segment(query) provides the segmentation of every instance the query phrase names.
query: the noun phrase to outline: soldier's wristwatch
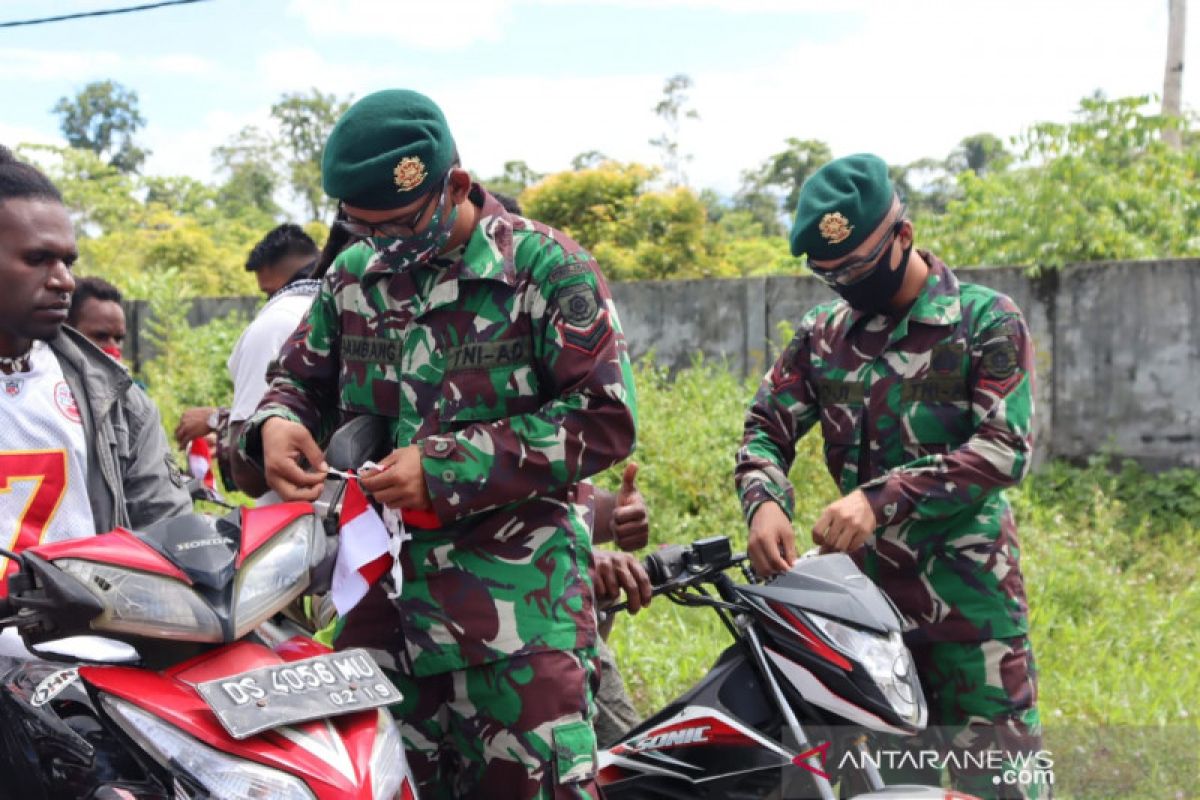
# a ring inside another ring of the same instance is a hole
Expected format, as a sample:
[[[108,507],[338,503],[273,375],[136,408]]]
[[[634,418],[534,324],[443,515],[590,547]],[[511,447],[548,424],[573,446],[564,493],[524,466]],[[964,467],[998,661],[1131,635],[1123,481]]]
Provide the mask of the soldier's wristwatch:
[[[206,425],[211,432],[215,432],[219,429],[220,423],[220,409],[215,407],[207,418]]]

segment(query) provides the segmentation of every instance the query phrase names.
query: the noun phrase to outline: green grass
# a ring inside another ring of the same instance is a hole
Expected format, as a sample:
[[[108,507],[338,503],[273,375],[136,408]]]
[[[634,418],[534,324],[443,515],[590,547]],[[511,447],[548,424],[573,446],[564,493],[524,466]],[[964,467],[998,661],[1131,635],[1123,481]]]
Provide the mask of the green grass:
[[[1085,468],[1051,463],[1009,494],[1017,514],[1032,622],[1032,637],[1040,669],[1040,704],[1048,746],[1054,754],[1057,798],[1186,798],[1200,796],[1200,729],[1197,720],[1200,691],[1200,526],[1200,473],[1183,469],[1152,476],[1129,463],[1116,470],[1099,458]],[[638,371],[640,412],[639,483],[651,512],[651,546],[723,534],[744,548],[745,532],[731,478],[734,453],[740,441],[743,416],[757,381],[741,382],[719,366],[698,362],[669,381],[663,372],[647,366]],[[730,639],[711,610],[680,608],[660,599],[648,610],[618,623],[610,639],[633,698],[643,712],[655,711],[701,677]],[[791,477],[797,489],[797,527],[805,544],[804,527],[837,493],[821,459],[818,431],[802,440]],[[600,482],[615,487],[611,473]]]

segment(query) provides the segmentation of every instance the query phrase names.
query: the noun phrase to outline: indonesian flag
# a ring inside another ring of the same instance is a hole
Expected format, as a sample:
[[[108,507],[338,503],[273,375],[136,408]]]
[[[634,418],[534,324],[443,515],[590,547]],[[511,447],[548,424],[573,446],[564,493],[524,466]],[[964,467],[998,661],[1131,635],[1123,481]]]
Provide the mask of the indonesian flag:
[[[186,451],[190,474],[210,490],[215,491],[215,481],[212,469],[211,451],[207,439],[203,437],[191,440],[188,444]]]
[[[339,542],[332,582],[331,596],[338,614],[343,616],[362,600],[370,586],[387,573],[394,560],[388,529],[380,516],[368,502],[356,478],[350,478],[346,482],[339,527]]]

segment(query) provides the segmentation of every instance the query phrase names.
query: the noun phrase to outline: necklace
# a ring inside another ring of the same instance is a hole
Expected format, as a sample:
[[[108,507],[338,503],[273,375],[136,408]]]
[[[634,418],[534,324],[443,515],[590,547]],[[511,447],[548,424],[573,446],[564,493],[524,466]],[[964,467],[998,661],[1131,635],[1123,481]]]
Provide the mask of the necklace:
[[[0,369],[10,374],[29,371],[31,367],[31,357],[33,346],[32,341],[30,347],[22,354],[10,357],[0,355]]]

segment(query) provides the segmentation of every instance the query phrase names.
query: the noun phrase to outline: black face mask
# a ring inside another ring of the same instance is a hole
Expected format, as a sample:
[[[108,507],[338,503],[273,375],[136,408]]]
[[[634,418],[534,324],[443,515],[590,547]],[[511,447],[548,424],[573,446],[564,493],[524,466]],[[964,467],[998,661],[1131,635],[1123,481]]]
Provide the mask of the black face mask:
[[[888,304],[900,289],[909,263],[912,247],[911,241],[909,245],[903,252],[900,264],[894,270],[889,267],[891,247],[887,249],[878,262],[864,278],[848,286],[837,285],[832,288],[854,309],[866,313],[878,313],[886,309]]]

